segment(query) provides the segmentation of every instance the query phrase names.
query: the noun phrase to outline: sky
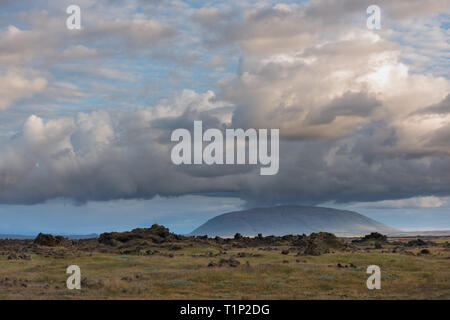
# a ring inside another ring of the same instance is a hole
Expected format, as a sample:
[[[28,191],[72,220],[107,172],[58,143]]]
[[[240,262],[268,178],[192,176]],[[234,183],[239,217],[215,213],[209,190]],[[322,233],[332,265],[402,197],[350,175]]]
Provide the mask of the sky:
[[[119,231],[160,223],[179,233],[187,233],[217,214],[253,207],[287,204],[319,205],[356,211],[394,227],[406,230],[450,229],[450,37],[450,0],[367,1],[359,0],[274,1],[88,0],[42,0],[26,1],[0,0],[0,233],[33,234],[40,232],[79,234]],[[263,128],[280,130],[280,161],[278,175],[260,176],[259,167],[240,165],[174,165],[170,158],[172,131],[178,128],[192,129],[194,120],[202,120],[204,128]],[[66,28],[67,6],[75,4],[81,8],[81,30]],[[381,8],[381,29],[370,30],[367,26],[367,7],[374,4]]]

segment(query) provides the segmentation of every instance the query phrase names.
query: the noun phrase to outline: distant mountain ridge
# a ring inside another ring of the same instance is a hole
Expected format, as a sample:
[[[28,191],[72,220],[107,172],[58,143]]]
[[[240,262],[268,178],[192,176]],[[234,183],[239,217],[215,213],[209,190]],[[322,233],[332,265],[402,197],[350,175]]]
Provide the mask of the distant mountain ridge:
[[[0,234],[0,239],[6,239],[25,240],[31,240],[35,239],[37,235],[36,236],[30,235],[9,234]],[[71,240],[84,239],[89,239],[98,237],[98,234],[92,233],[94,234],[80,235],[63,235],[63,237],[65,237]]]
[[[248,236],[254,236],[260,233],[265,236],[270,235],[280,236],[288,234],[308,234],[322,231],[329,232],[339,235],[360,235],[372,232],[378,232],[386,234],[392,234],[400,232],[400,230],[395,229],[355,212],[321,207],[291,205],[287,206],[281,206],[262,208],[257,208],[246,210],[227,213],[214,217],[193,231],[191,235],[197,235],[220,236],[225,237],[232,236],[237,233]]]
[[[28,240],[33,239],[36,237],[34,236],[25,235],[13,234],[0,234],[0,239],[6,239],[23,240]]]

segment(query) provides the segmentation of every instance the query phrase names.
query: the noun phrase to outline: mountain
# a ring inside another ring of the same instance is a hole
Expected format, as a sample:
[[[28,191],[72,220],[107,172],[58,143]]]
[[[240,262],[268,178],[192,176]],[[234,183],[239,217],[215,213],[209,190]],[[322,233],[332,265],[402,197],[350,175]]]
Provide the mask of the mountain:
[[[281,206],[262,208],[256,208],[248,210],[226,213],[213,218],[206,222],[191,233],[193,235],[203,235],[228,237],[238,233],[249,236],[254,236],[260,233],[266,236],[268,235],[305,234],[323,231],[334,233],[338,235],[357,235],[366,234],[372,232],[377,232],[388,234],[398,233],[400,231],[390,227],[355,212],[322,207],[300,206],[289,205],[291,206]]]
[[[34,236],[23,235],[15,234],[0,234],[0,239],[20,240],[28,240],[33,239],[36,237]]]
[[[5,239],[24,240],[32,240],[36,238],[36,236],[30,235],[9,234],[8,234],[0,234],[0,239]],[[84,239],[89,239],[98,237],[98,234],[92,233],[94,234],[80,235],[62,235],[65,237],[71,240]]]

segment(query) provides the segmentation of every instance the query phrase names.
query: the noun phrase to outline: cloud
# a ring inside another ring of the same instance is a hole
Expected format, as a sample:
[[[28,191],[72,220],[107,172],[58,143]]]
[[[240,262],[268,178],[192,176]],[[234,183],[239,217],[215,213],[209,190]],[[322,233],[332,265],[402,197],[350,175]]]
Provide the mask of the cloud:
[[[12,140],[0,153],[1,201],[5,203],[35,203],[58,197],[67,197],[82,202],[89,200],[132,199],[136,198],[147,199],[156,195],[169,196],[198,193],[230,193],[247,201],[248,205],[283,203],[321,203],[325,201],[346,202],[409,198],[421,194],[425,196],[448,195],[450,182],[442,173],[450,169],[448,158],[430,155],[413,157],[383,151],[383,147],[395,145],[395,131],[383,124],[368,123],[352,134],[331,139],[311,140],[281,140],[280,145],[280,173],[268,179],[260,176],[255,168],[242,166],[175,166],[171,164],[169,136],[172,128],[185,127],[190,128],[194,119],[202,119],[207,127],[219,127],[224,124],[206,108],[203,112],[188,108],[176,116],[155,118],[151,109],[122,114],[104,112],[81,113],[75,118],[62,118],[45,122],[40,117],[32,116],[25,122],[21,134]]]
[[[429,196],[427,197],[416,197],[407,199],[395,200],[388,200],[376,202],[368,203],[358,203],[354,205],[356,208],[361,207],[365,208],[388,209],[412,209],[435,208],[439,208],[443,206],[448,203],[448,198],[441,198],[433,196]]]
[[[151,19],[137,18],[131,20],[122,20],[118,19],[111,21],[100,20],[92,31],[86,31],[85,35],[91,38],[96,38],[102,41],[109,38],[116,39],[122,42],[122,46],[130,49],[135,48],[148,48],[165,40],[173,37],[177,33],[174,29],[159,22]]]
[[[95,15],[90,15],[86,8],[87,14],[83,16],[83,28],[79,31],[68,30],[65,26],[65,15],[51,13],[44,10],[40,11],[22,12],[17,14],[18,19],[28,28],[20,28],[12,24],[0,33],[0,62],[10,65],[24,65],[31,62],[36,62],[47,65],[57,64],[60,60],[81,59],[97,57],[103,55],[107,57],[127,54],[132,55],[144,51],[161,53],[156,51],[170,44],[170,40],[175,38],[178,31],[162,22],[142,16],[136,16],[126,19],[114,19],[106,20]],[[18,20],[13,21],[17,24]]]
[[[35,72],[28,72],[18,69],[10,69],[3,72],[0,71],[0,112],[9,107],[18,100],[32,97],[35,94],[44,90],[47,85],[47,80]]]
[[[333,100],[328,104],[321,108],[315,109],[309,113],[306,122],[313,125],[328,124],[333,122],[338,117],[355,117],[364,118],[370,116],[375,108],[381,104],[380,102],[373,98],[372,99],[362,92],[356,93],[346,92],[340,97]]]
[[[9,203],[40,203],[52,198],[65,197],[78,201],[141,198],[149,199],[156,195],[169,196],[206,192],[235,191],[226,177],[221,181],[213,182],[206,178],[193,176],[172,164],[170,158],[170,130],[167,126],[159,127],[156,123],[152,127],[151,122],[161,118],[164,113],[164,105],[154,110],[142,109],[129,113],[98,111],[87,113],[80,113],[75,117],[64,117],[46,121],[35,115],[29,116],[19,133],[0,149],[0,202]],[[206,116],[208,111],[214,107],[213,96],[210,91],[201,96],[191,92],[184,92],[177,100],[179,110],[173,114],[182,117],[187,112],[204,112]],[[222,107],[219,103],[218,110]]]
[[[414,113],[417,114],[429,114],[445,115],[450,113],[450,94],[448,95],[447,95],[445,99],[444,99],[440,102],[436,104],[419,110]]]
[[[389,205],[412,205],[399,199],[418,199],[420,206],[438,206],[440,199],[450,196],[450,158],[449,103],[450,84],[440,50],[446,50],[446,45],[426,43],[415,50],[422,37],[433,34],[432,39],[440,39],[445,32],[437,23],[429,30],[419,25],[409,32],[405,27],[430,21],[446,10],[441,1],[379,2],[383,10],[383,28],[378,32],[367,30],[365,23],[367,2],[324,0],[304,3],[250,6],[245,3],[231,3],[197,9],[176,1],[143,3],[139,11],[135,2],[101,2],[95,5],[88,1],[83,30],[73,33],[57,26],[64,25],[64,19],[51,10],[24,12],[17,15],[28,24],[9,22],[0,35],[0,61],[6,66],[0,73],[1,122],[9,125],[0,135],[0,203],[37,203],[60,197],[69,198],[79,202],[124,199],[149,199],[157,195],[170,197],[191,194],[226,194],[241,198],[251,205],[287,203],[360,202],[382,202]],[[192,129],[193,120],[203,120],[205,128],[280,128],[280,173],[271,177],[260,177],[258,169],[251,166],[173,166],[170,159],[170,131],[180,127]],[[239,62],[234,73],[229,64],[233,59]],[[436,68],[430,65],[433,56],[439,57]],[[104,6],[110,15],[101,13]]]
[[[22,30],[13,25],[9,25],[7,29],[4,32],[0,33],[0,62],[5,65],[22,65],[39,57],[52,56],[54,49],[59,43],[59,36],[50,36],[41,30]],[[49,26],[51,23],[49,20]]]
[[[82,45],[74,45],[76,46],[71,46],[63,51],[61,55],[64,59],[73,60],[71,59],[76,59],[89,58],[96,57],[100,55],[100,53],[98,50],[89,48]]]

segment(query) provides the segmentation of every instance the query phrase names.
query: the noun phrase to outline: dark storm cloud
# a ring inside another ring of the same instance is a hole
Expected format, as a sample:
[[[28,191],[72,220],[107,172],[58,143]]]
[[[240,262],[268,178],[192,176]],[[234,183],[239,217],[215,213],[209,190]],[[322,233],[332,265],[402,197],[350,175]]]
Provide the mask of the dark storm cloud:
[[[390,134],[381,134],[385,130],[390,130],[379,123],[373,123],[366,126],[350,136],[336,139],[311,142],[282,141],[280,145],[280,172],[275,178],[266,180],[262,177],[256,177],[247,195],[253,204],[262,201],[269,204],[290,202],[315,204],[329,201],[342,202],[374,201],[407,198],[418,196],[437,195],[441,196],[448,195],[450,191],[450,178],[448,174],[442,174],[450,169],[450,157],[440,155],[428,155],[424,157],[409,157],[399,153],[395,153],[388,149],[383,150],[382,146]]]
[[[415,112],[414,114],[442,114],[442,115],[450,113],[450,94],[446,96],[447,97],[437,104],[421,109]]]
[[[169,141],[162,138],[168,134],[165,126],[160,128],[152,127],[149,122],[136,120],[143,115],[136,114],[133,121],[120,118],[113,121],[110,115],[104,112],[83,115],[76,119],[64,119],[45,123],[37,117],[28,119],[22,134],[11,141],[7,147],[2,149],[0,160],[0,199],[2,203],[36,203],[59,197],[73,198],[77,201],[141,198],[148,199],[158,194],[164,196],[174,196],[186,194],[205,194],[223,192],[238,195],[250,204],[301,203],[372,201],[431,195],[450,195],[450,176],[442,172],[450,172],[450,162],[448,157],[428,155],[424,157],[408,157],[400,153],[395,153],[391,147],[392,132],[382,123],[369,123],[350,135],[322,140],[280,140],[280,172],[274,176],[260,176],[257,170],[244,166],[175,166],[171,164]],[[171,126],[189,127],[189,123],[179,118],[165,121],[174,121]],[[159,119],[155,124],[168,123]]]
[[[119,120],[116,127],[107,120],[101,126],[101,122],[110,116],[104,113],[100,115],[89,115],[84,121],[93,121],[95,128],[79,120],[69,121],[43,125],[38,117],[30,119],[26,123],[23,135],[15,139],[2,153],[0,168],[1,183],[0,188],[0,197],[4,203],[35,203],[58,197],[68,197],[82,202],[95,199],[106,200],[121,198],[150,198],[156,195],[176,195],[207,190],[199,180],[192,186],[192,179],[185,175],[178,174],[177,170],[171,165],[168,147],[154,141],[160,132],[148,128],[126,127]],[[51,131],[54,124],[58,132]],[[115,132],[118,127],[122,132]]]
[[[339,116],[350,116],[361,117],[363,118],[371,115],[374,108],[382,104],[374,98],[370,98],[366,93],[355,93],[347,92],[343,95],[333,100],[328,104],[321,108],[318,108],[312,111],[308,116],[306,121],[310,124],[316,125],[323,124],[328,124],[334,121]]]

